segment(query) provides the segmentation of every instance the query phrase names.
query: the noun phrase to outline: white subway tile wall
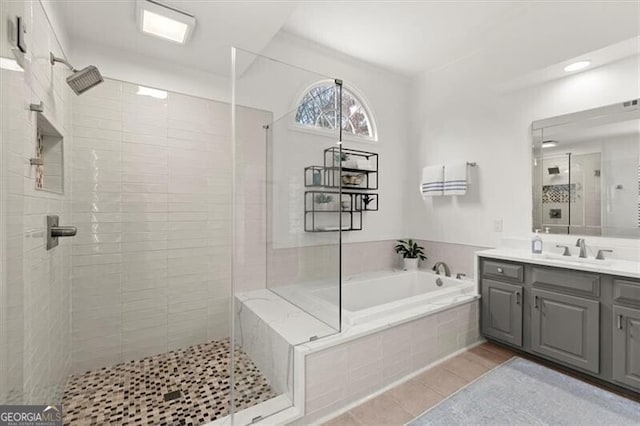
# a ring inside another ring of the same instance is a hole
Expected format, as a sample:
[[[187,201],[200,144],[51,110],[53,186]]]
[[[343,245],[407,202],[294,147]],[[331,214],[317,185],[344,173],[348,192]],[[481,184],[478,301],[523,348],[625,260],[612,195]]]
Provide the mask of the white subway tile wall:
[[[169,92],[164,99],[137,94],[139,85],[106,79],[104,83],[75,99],[73,107],[73,130],[77,140],[73,158],[73,221],[79,228],[73,246],[73,372],[80,372],[173,350],[229,336],[229,300],[231,285],[232,165],[231,107],[227,104]],[[238,158],[243,167],[238,172],[238,186],[250,194],[261,194],[258,190],[264,183],[264,125],[271,118],[269,113],[239,107]],[[243,220],[253,211],[264,212],[264,198],[252,196],[238,207],[239,229],[247,229],[251,224],[255,230],[240,236],[239,245],[252,251],[240,270],[254,271],[238,278],[239,285],[250,289],[264,286],[264,252],[264,220],[259,216],[251,222]]]
[[[305,421],[311,422],[340,409],[405,377],[455,352],[479,341],[479,322],[478,303],[475,301],[378,332],[349,342],[306,356],[305,399]]]
[[[0,21],[5,23],[16,16],[22,16],[29,30],[26,35],[28,50],[24,63],[24,72],[0,69],[1,98],[0,123],[2,134],[2,201],[1,222],[2,261],[0,287],[0,400],[7,403],[52,403],[61,401],[64,382],[70,368],[71,296],[71,241],[61,239],[59,246],[47,251],[45,245],[46,215],[59,215],[61,224],[67,224],[71,222],[70,171],[72,144],[70,123],[71,99],[74,95],[64,80],[70,72],[64,67],[52,67],[48,61],[49,51],[60,56],[62,51],[38,1],[17,1],[4,4],[0,11]],[[37,104],[43,102],[45,116],[64,137],[64,194],[35,190],[36,169],[28,161],[36,154],[36,113],[29,110],[29,104]],[[14,58],[6,38],[7,31],[3,31],[0,40],[0,57]]]

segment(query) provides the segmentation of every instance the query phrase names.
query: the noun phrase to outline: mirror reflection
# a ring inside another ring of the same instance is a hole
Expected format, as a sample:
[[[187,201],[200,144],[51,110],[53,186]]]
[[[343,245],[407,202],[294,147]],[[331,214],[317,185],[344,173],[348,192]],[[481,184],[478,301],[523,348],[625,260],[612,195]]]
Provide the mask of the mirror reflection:
[[[533,127],[534,153],[533,228],[548,233],[604,236],[611,237],[640,238],[640,169],[639,165],[640,145],[640,116],[638,112],[638,100],[534,122]]]

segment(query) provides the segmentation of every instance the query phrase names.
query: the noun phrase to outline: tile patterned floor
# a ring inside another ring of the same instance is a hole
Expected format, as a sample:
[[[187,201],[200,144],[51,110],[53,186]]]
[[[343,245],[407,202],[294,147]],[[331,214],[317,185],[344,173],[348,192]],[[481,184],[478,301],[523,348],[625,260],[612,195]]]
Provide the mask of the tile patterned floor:
[[[405,424],[490,370],[507,361],[516,354],[512,351],[491,343],[484,343],[461,354],[372,399],[329,421],[325,426],[397,425]]]
[[[200,425],[228,414],[229,366],[229,340],[221,340],[198,345],[69,377],[66,385],[63,401],[64,425]],[[236,350],[236,408],[243,409],[277,396],[259,370],[244,352]],[[165,394],[176,390],[181,391],[181,395],[174,399],[165,400]]]

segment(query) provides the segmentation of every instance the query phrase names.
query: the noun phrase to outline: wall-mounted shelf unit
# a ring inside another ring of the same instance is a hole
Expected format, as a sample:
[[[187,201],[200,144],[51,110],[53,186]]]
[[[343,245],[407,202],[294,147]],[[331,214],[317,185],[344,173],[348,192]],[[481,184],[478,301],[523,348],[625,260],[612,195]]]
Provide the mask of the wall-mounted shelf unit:
[[[327,232],[338,231],[340,226],[338,217],[342,215],[342,231],[362,230],[362,213],[366,211],[378,211],[379,201],[379,194],[367,192],[378,189],[378,154],[372,152],[336,147],[324,149],[324,164],[305,167],[304,172],[304,185],[311,190],[305,191],[305,200],[304,219],[306,232]]]

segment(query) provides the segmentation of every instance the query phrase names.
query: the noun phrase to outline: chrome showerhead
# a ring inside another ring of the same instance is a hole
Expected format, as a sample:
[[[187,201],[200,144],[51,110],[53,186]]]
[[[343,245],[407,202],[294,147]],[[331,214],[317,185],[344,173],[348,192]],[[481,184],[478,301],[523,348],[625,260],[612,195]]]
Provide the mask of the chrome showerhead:
[[[97,67],[90,65],[81,70],[74,70],[72,75],[68,76],[66,80],[76,95],[79,95],[104,81]]]
[[[79,95],[104,81],[97,67],[90,65],[81,70],[76,70],[65,58],[58,58],[51,53],[50,54],[50,61],[53,66],[57,62],[64,64],[74,73],[65,79],[76,95]]]

